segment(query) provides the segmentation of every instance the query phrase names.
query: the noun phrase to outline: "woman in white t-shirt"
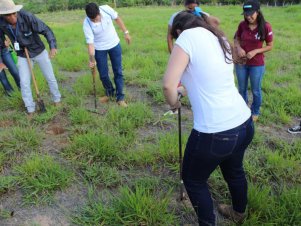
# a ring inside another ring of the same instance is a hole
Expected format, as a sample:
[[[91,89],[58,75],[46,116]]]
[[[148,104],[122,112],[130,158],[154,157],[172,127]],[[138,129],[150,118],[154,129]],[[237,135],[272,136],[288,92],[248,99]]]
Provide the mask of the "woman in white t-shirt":
[[[171,109],[176,109],[181,106],[177,98],[178,94],[177,86],[180,81],[185,87],[191,104],[194,117],[194,124],[186,148],[183,163],[183,181],[190,200],[198,216],[199,225],[215,225],[215,218],[211,196],[208,188],[207,181],[211,173],[219,166],[228,185],[232,198],[232,206],[226,205],[219,205],[220,212],[226,216],[237,222],[243,221],[245,217],[244,213],[247,205],[247,183],[242,163],[245,150],[252,140],[254,133],[254,128],[249,109],[235,86],[231,50],[229,43],[225,39],[223,32],[210,25],[202,18],[187,12],[181,12],[175,17],[172,28],[171,33],[176,40],[175,45],[172,51],[164,78],[164,94]]]

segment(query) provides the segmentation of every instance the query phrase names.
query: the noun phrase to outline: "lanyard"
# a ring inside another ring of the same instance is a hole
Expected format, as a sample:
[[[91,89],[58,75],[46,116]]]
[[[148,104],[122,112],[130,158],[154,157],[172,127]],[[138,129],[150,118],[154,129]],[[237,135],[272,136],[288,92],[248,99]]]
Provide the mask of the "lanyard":
[[[16,30],[15,28],[14,30],[10,24],[8,27],[10,30],[15,40],[13,41],[17,42],[18,28],[18,22],[16,25]],[[15,32],[13,31],[15,30]]]

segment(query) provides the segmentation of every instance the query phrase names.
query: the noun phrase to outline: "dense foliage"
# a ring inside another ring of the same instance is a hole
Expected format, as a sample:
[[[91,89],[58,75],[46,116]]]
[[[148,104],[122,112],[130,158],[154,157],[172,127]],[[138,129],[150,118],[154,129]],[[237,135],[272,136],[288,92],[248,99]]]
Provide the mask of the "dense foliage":
[[[37,13],[51,11],[70,10],[77,9],[81,9],[89,2],[95,2],[99,4],[108,4],[112,6],[122,7],[133,6],[159,5],[176,5],[183,4],[184,0],[106,0],[47,0],[16,0],[15,2],[19,4],[23,4],[26,9],[32,12]],[[282,6],[290,4],[300,4],[301,0],[260,0],[261,4],[271,5],[276,6]],[[203,4],[218,4],[223,5],[236,4],[240,4],[245,0],[199,0]]]

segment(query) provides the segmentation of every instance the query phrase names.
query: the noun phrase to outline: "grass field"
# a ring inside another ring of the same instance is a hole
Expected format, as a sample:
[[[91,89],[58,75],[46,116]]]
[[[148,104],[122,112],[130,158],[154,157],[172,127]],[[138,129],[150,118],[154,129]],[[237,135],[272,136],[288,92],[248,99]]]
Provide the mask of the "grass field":
[[[196,224],[197,220],[188,201],[178,202],[178,140],[176,116],[162,116],[169,108],[164,102],[162,87],[162,79],[169,56],[166,43],[167,22],[171,14],[181,9],[170,7],[146,7],[144,8],[122,8],[118,10],[132,36],[132,44],[127,46],[119,29],[123,54],[123,65],[125,77],[125,92],[129,107],[125,109],[120,108],[114,102],[104,105],[98,104],[98,114],[93,113],[94,103],[91,73],[87,66],[88,60],[86,47],[82,29],[84,11],[59,12],[39,15],[55,32],[58,43],[58,56],[52,61],[63,97],[61,107],[55,108],[51,103],[47,85],[39,69],[34,68],[48,113],[35,115],[31,121],[27,120],[24,106],[19,91],[12,98],[5,97],[1,86],[0,113],[0,225],[173,225]],[[256,125],[256,135],[246,154],[245,167],[249,184],[249,192],[248,217],[244,225],[301,225],[301,136],[286,133],[288,127],[297,123],[301,116],[301,47],[300,36],[301,6],[281,8],[271,8],[263,7],[264,18],[272,24],[275,39],[273,50],[266,54],[266,72],[263,82],[263,98],[262,115]],[[202,9],[221,19],[221,26],[230,40],[242,18],[240,6],[209,7],[205,5]],[[230,202],[230,196],[220,171],[216,170],[208,181],[215,203]],[[192,126],[192,115],[188,100],[184,98],[183,117],[183,149]],[[234,224],[218,215],[218,225],[232,225]],[[103,95],[104,91],[98,78],[97,83],[97,96]]]

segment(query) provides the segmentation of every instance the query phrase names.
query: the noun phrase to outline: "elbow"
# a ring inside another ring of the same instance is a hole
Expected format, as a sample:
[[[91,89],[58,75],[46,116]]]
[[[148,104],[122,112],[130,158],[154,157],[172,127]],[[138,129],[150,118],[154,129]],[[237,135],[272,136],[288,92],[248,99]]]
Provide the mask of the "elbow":
[[[168,80],[164,79],[163,82],[163,92],[166,93],[168,93],[171,89],[172,91],[172,86],[170,82]]]
[[[167,98],[168,98],[172,92],[172,90],[169,86],[163,85],[163,93],[166,99]]]
[[[271,43],[267,43],[268,51],[272,50],[273,48],[273,42],[269,42]]]
[[[163,91],[164,93],[170,90],[170,86],[167,84],[165,83],[167,82],[163,82]]]
[[[168,94],[169,94],[177,90],[177,84],[172,80],[165,78],[163,81],[163,91],[165,95]]]

